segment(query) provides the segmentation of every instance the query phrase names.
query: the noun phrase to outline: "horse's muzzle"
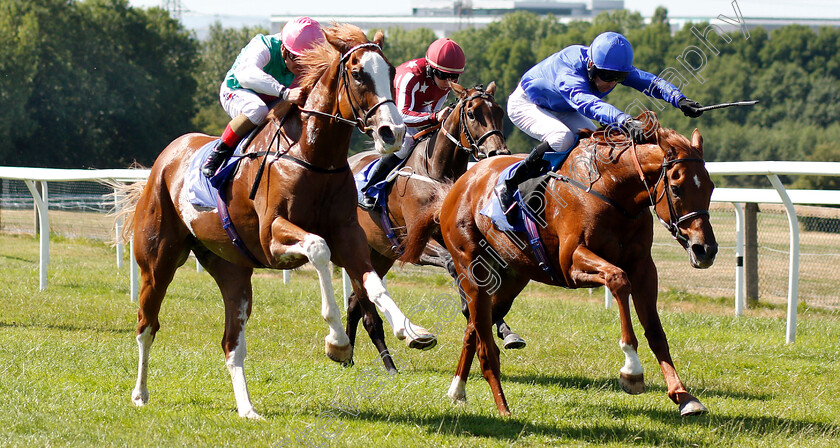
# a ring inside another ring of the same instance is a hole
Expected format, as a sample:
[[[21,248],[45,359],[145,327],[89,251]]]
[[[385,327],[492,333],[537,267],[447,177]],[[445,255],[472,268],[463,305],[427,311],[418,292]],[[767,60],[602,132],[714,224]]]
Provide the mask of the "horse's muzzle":
[[[710,267],[714,263],[716,255],[718,251],[718,247],[717,243],[708,244],[702,243],[704,244],[691,244],[688,248],[688,250],[690,261],[693,267],[703,269]]]

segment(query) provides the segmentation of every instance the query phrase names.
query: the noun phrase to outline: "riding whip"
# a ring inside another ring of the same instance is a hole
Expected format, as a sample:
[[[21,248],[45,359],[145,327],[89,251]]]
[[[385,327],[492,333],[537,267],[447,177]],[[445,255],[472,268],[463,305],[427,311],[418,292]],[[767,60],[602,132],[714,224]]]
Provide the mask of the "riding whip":
[[[743,101],[724,103],[706,106],[696,109],[696,111],[700,112],[717,109],[729,107],[734,106],[751,106],[757,104],[760,100],[746,100],[748,101]]]

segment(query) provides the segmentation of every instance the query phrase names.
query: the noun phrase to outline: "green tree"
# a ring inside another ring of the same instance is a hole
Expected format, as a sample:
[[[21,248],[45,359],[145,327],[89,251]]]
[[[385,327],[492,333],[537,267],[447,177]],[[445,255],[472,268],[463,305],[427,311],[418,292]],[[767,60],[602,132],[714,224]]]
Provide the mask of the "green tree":
[[[437,37],[431,29],[425,28],[419,28],[407,31],[399,27],[390,27],[387,32],[383,51],[390,63],[397,66],[407,61],[419,58],[424,57],[428,47]]]
[[[31,66],[23,71],[29,85],[12,91],[16,101],[12,123],[20,123],[0,145],[9,145],[0,151],[0,164],[65,167],[124,167],[134,160],[149,164],[169,141],[190,129],[189,122],[194,113],[192,98],[195,88],[192,74],[196,43],[180,24],[159,8],[143,11],[129,7],[127,0],[90,0],[78,3],[61,0],[32,0],[25,2],[1,0],[0,23],[11,24],[9,36],[28,36],[25,42],[19,39],[9,43],[16,48],[8,51],[13,55],[26,49]]]

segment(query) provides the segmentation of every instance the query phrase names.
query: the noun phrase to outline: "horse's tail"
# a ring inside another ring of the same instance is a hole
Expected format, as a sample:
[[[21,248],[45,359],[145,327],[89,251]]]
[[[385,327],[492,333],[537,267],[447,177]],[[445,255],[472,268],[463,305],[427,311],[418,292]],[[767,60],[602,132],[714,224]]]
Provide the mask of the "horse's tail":
[[[412,222],[407,227],[407,233],[404,243],[404,251],[398,260],[402,263],[417,263],[420,257],[423,253],[430,239],[435,232],[439,231],[440,223],[440,213],[443,202],[446,195],[452,187],[452,183],[447,182],[434,185],[430,194],[430,201],[418,214]]]
[[[134,228],[134,221],[136,206],[146,184],[147,180],[143,180],[129,184],[113,181],[107,181],[106,184],[113,188],[116,196],[116,205],[114,213],[111,214],[116,222],[121,222],[122,228],[121,233],[115,236],[114,242],[122,242],[126,243],[130,241]]]

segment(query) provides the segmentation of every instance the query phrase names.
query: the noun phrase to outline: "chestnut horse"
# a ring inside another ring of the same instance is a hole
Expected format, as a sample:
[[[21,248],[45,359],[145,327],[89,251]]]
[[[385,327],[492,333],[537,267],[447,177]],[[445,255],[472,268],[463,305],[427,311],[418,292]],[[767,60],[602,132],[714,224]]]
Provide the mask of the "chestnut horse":
[[[493,190],[501,171],[523,158],[514,156],[497,157],[480,162],[454,184],[443,203],[440,219],[441,233],[454,261],[459,284],[469,299],[470,317],[459,362],[447,395],[455,401],[466,401],[465,384],[474,355],[478,353],[483,376],[488,381],[500,415],[511,414],[500,383],[499,351],[493,339],[491,323],[507,314],[514,299],[530,280],[571,289],[604,285],[610,289],[618,304],[621,333],[619,344],[625,356],[625,364],[620,371],[619,384],[627,393],[636,394],[644,391],[643,371],[637,352],[638,343],[632,327],[629,305],[630,295],[649,344],[661,367],[670,398],[679,405],[681,415],[705,413],[708,409],[688,392],[676,372],[657,310],[657,270],[651,255],[653,220],[648,210],[650,206],[688,253],[690,264],[696,268],[708,268],[713,262],[718,249],[707,211],[714,186],[704,165],[701,134],[695,129],[690,140],[672,130],[651,126],[656,117],[651,113],[646,117],[648,141],[638,146],[620,133],[600,131],[583,140],[572,152],[560,169],[550,177],[544,194],[536,196],[541,202],[541,207],[529,206],[540,221],[537,231],[542,242],[545,262],[541,266],[524,233],[497,231],[490,219],[478,213],[494,195]]]
[[[504,112],[493,97],[497,85],[492,81],[485,90],[480,85],[468,90],[455,82],[450,84],[458,99],[451,112],[438,129],[429,129],[428,137],[419,140],[394,183],[387,198],[387,210],[380,207],[370,213],[358,208],[358,219],[366,233],[372,262],[377,274],[383,277],[402,254],[402,240],[413,237],[426,242],[434,232],[438,241],[442,241],[437,227],[420,229],[413,224],[425,221],[420,213],[427,213],[430,204],[440,200],[454,181],[466,172],[470,155],[478,159],[496,155],[509,154],[502,131]],[[353,293],[348,300],[347,335],[354,344],[359,319],[364,315],[364,326],[389,372],[396,373],[396,369],[385,344],[381,320],[373,307],[364,307]],[[349,162],[352,170],[357,173],[379,156],[373,152],[364,152],[350,157]],[[445,254],[435,257],[437,250],[428,250],[432,257],[421,258],[418,263],[445,267],[449,257]],[[388,213],[389,225],[393,225],[393,236],[389,237],[382,222],[382,213]],[[423,247],[418,241],[414,247]]]
[[[135,206],[127,211],[134,233],[135,256],[141,271],[137,335],[139,362],[137,383],[130,397],[137,406],[148,403],[147,379],[149,351],[160,326],[158,315],[167,287],[191,250],[220,287],[225,306],[225,328],[222,343],[226,365],[230,374],[239,416],[260,419],[251,402],[243,372],[246,353],[245,327],[252,308],[252,275],[254,268],[293,269],[311,261],[318,273],[321,290],[321,314],[330,327],[324,343],[327,356],[336,362],[350,362],[353,348],[344,330],[331,284],[330,260],[346,269],[359,300],[372,300],[385,315],[398,339],[408,338],[420,347],[434,342],[428,331],[412,325],[393,302],[371,264],[364,233],[357,220],[353,178],[347,162],[350,138],[355,125],[372,135],[378,152],[387,153],[399,149],[406,129],[391,97],[394,69],[381,52],[382,32],[371,43],[358,27],[337,24],[324,30],[327,42],[300,58],[306,70],[299,83],[308,96],[297,128],[283,126],[284,138],[278,138],[280,124],[271,119],[245,152],[263,157],[243,157],[234,179],[223,187],[230,219],[243,243],[236,246],[223,229],[218,208],[196,207],[186,199],[185,179],[192,154],[214,138],[201,134],[189,134],[176,139],[158,156],[146,185],[131,191]],[[279,147],[284,139],[290,142],[290,148]],[[248,199],[253,186],[255,195]]]

